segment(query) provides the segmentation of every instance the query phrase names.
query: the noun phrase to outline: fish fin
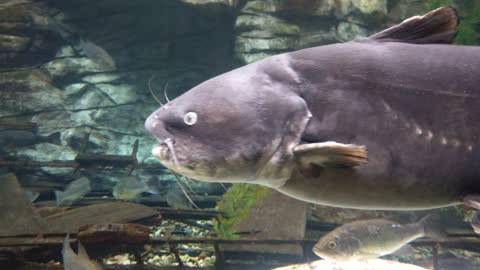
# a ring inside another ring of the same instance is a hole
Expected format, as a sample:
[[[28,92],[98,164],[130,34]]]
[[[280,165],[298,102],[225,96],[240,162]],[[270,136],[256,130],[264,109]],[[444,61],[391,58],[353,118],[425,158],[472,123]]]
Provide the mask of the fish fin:
[[[61,145],[61,141],[60,136],[61,136],[61,132],[56,132],[54,133],[53,133],[47,136],[47,142],[53,144],[57,145]]]
[[[63,243],[62,252],[62,256],[64,256],[65,257],[67,253],[68,255],[74,252],[73,251],[71,248],[70,243],[70,238],[69,234],[67,234],[64,239]]]
[[[80,257],[90,260],[90,259],[87,252],[85,248],[81,243],[82,242],[78,241],[78,251],[77,255]]]
[[[470,225],[473,230],[476,234],[480,234],[480,212],[478,211],[476,211],[470,222]]]
[[[47,225],[44,219],[37,213],[36,209],[32,204],[30,200],[25,197],[24,191],[15,175],[11,173],[0,175],[0,237],[8,236],[10,237],[18,235],[32,234],[37,235],[45,232],[47,228]]]
[[[442,220],[441,215],[433,213],[435,214],[429,214],[422,218],[418,223],[421,227],[423,227],[424,236],[425,236],[432,239],[439,240],[443,240],[449,237],[448,236],[447,232]]]
[[[476,194],[478,195],[468,195],[464,198],[463,203],[464,201],[464,205],[477,210],[480,210],[480,195]]]
[[[456,35],[459,22],[459,17],[456,9],[450,6],[445,6],[429,12],[421,16],[415,16],[407,19],[400,23],[373,35],[368,38],[377,41],[392,41],[419,44],[432,44],[436,43],[451,44]]]
[[[392,253],[390,254],[392,255],[400,257],[407,256],[411,255],[414,251],[415,249],[412,245],[408,244],[406,244],[396,250]]]
[[[55,197],[55,206],[59,206],[63,203],[64,195],[63,197],[64,192],[57,190],[54,191]]]
[[[91,191],[91,187],[89,179],[85,177],[80,178],[75,180],[69,183],[66,187],[64,191],[55,190],[55,194],[56,202],[56,206],[63,205],[67,206],[71,205],[82,198]]]
[[[304,144],[299,145],[294,148],[293,151],[298,160],[304,165],[312,163],[325,167],[352,167],[361,165],[367,162],[367,152],[365,147],[351,144],[344,144],[331,141],[327,142]]]

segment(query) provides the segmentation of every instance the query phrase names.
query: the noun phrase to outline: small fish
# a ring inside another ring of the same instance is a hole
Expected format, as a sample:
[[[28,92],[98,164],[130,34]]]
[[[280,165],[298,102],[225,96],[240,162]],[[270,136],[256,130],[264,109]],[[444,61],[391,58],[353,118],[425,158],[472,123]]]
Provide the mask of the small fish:
[[[165,181],[162,181],[160,180],[156,177],[151,177],[147,181],[146,180],[144,185],[146,188],[145,192],[152,194],[156,194],[157,195],[163,193],[166,188],[167,184]]]
[[[80,41],[79,45],[87,57],[93,61],[101,67],[107,71],[111,71],[116,70],[116,65],[113,59],[107,51],[95,44],[89,41],[82,39],[80,39]]]
[[[57,132],[51,134],[47,136],[42,136],[35,133],[29,130],[0,130],[0,146],[15,146],[20,147],[29,146],[42,143],[49,143],[57,145],[61,145],[60,137],[61,133]]]
[[[298,264],[276,268],[272,270],[426,270],[428,269],[416,265],[387,260],[379,259],[372,259],[367,261],[361,262],[341,262],[325,260],[320,260],[303,264]]]
[[[68,184],[64,191],[55,190],[56,204],[57,206],[64,205],[71,205],[75,202],[82,198],[91,191],[90,181],[86,177],[82,177]]]
[[[170,207],[178,209],[192,209],[192,204],[188,199],[186,196],[178,186],[172,186],[167,193],[166,198],[167,203]]]
[[[75,254],[70,245],[69,240],[69,236],[68,233],[64,240],[63,245],[62,251],[64,270],[100,270],[103,268],[99,264],[91,260],[90,259],[83,245],[78,241],[78,254]]]
[[[480,234],[480,212],[477,211],[470,222],[471,226],[476,234]]]
[[[117,183],[114,187],[112,193],[115,198],[124,200],[128,200],[138,198],[142,193],[157,194],[162,193],[162,190],[165,190],[165,186],[163,182],[154,177],[146,181],[142,181],[137,177],[131,176],[126,177],[120,177],[117,179]]]
[[[25,197],[31,202],[33,202],[39,197],[40,193],[35,191],[24,190]]]
[[[444,238],[445,234],[442,226],[438,222],[438,218],[430,215],[428,215],[416,223],[404,224],[385,219],[360,220],[345,224],[328,233],[319,240],[313,248],[313,252],[317,255],[325,259],[340,261],[359,260],[371,259],[390,254],[398,250],[408,243],[418,238],[426,236],[433,238]]]

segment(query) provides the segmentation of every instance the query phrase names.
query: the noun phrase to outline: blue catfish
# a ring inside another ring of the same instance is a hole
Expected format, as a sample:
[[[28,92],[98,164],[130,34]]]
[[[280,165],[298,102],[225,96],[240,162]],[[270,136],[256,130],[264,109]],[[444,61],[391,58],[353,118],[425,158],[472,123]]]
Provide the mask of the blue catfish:
[[[174,171],[197,180],[215,182],[241,182],[265,185],[294,198],[318,204],[361,209],[395,209],[400,210],[429,209],[464,203],[479,208],[480,180],[480,47],[451,45],[459,24],[457,11],[451,7],[441,7],[422,16],[415,16],[367,38],[344,43],[321,46],[273,56],[242,67],[213,78],[197,86],[153,112],[145,122],[146,129],[160,142],[151,152],[164,165]]]

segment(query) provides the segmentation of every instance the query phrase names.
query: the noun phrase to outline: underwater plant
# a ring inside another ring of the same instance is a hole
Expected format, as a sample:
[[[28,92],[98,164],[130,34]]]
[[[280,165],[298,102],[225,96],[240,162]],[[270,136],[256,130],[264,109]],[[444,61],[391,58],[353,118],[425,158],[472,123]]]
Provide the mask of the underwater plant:
[[[461,19],[460,20],[459,31],[454,41],[455,44],[464,45],[476,45],[480,44],[480,35],[478,31],[480,19],[480,0],[426,0],[425,4],[428,9],[435,9],[442,6],[451,5],[455,7],[458,11]]]
[[[265,196],[268,192],[268,188],[257,185],[239,183],[241,184],[233,184],[223,196],[222,199],[217,202],[217,209],[221,212],[213,221],[214,229],[219,237],[226,238],[237,238],[238,236],[233,230],[234,225],[238,223],[243,218],[246,216],[251,206],[257,201]]]

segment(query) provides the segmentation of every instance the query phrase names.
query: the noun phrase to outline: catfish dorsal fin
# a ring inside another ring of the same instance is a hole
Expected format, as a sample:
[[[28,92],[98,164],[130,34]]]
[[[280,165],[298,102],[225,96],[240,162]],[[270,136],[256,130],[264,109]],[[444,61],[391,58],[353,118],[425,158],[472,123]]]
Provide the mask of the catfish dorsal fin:
[[[419,44],[430,44],[439,43],[448,44],[452,42],[457,32],[457,28],[459,24],[459,19],[457,11],[452,6],[445,6],[429,12],[422,16],[415,16],[407,19],[397,25],[391,27],[369,37],[369,39],[377,41],[386,41],[401,42]]]

